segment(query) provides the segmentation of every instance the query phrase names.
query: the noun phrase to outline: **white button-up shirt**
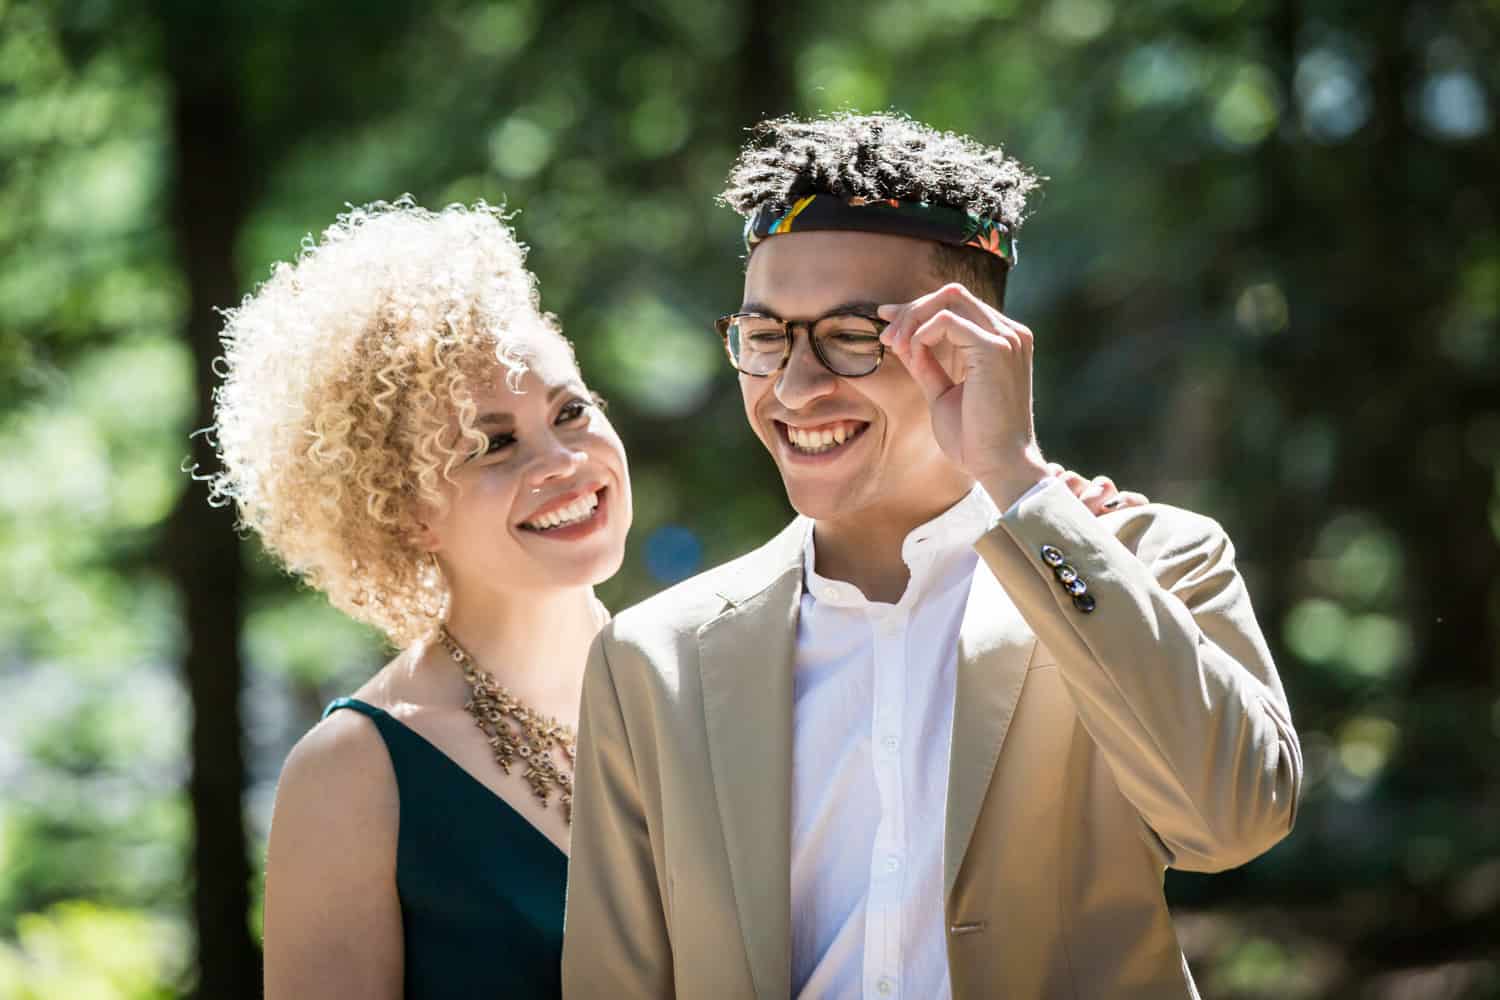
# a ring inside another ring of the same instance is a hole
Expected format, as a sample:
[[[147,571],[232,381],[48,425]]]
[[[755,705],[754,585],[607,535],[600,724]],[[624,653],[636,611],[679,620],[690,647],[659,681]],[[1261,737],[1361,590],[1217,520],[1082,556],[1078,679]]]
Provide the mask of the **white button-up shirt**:
[[[987,494],[977,486],[961,502],[906,536],[901,553],[910,571],[909,585],[896,605],[871,602],[853,585],[827,579],[817,574],[813,533],[807,535],[795,667],[791,874],[793,992],[798,998],[946,998],[952,996],[946,952],[942,859],[959,630],[978,559],[973,546],[999,516]]]

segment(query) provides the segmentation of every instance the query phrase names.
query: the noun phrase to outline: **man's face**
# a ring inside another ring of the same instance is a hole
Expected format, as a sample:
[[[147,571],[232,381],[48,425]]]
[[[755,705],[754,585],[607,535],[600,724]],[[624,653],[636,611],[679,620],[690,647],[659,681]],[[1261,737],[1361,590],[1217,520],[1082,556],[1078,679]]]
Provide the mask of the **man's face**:
[[[782,371],[763,377],[739,375],[747,419],[779,467],[793,508],[821,522],[860,516],[931,517],[967,489],[967,478],[940,450],[931,429],[928,406],[916,382],[890,350],[875,373],[859,378],[838,377],[821,365],[812,350],[803,327],[796,329],[791,357]],[[881,304],[907,302],[944,284],[933,271],[929,243],[905,237],[873,233],[816,231],[773,236],[753,251],[747,271],[742,309],[790,320],[810,320],[851,308],[871,313]]]

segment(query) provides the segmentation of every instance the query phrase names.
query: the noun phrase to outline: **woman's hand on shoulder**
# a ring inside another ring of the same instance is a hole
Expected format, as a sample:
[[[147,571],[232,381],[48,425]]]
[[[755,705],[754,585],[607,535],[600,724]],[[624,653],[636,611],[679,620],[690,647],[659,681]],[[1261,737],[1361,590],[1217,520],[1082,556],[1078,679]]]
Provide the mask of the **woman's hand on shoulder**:
[[[267,1000],[298,998],[400,998],[403,988],[403,943],[395,870],[399,806],[394,772],[379,732],[369,719],[353,711],[337,711],[307,733],[293,749],[284,766],[278,784],[267,853],[264,916],[265,993]]]
[[[1069,489],[1096,516],[1127,508],[1145,505],[1150,502],[1146,496],[1137,492],[1120,490],[1109,476],[1099,476],[1089,479],[1056,463],[1048,463],[1047,471],[1050,476],[1061,480]]]

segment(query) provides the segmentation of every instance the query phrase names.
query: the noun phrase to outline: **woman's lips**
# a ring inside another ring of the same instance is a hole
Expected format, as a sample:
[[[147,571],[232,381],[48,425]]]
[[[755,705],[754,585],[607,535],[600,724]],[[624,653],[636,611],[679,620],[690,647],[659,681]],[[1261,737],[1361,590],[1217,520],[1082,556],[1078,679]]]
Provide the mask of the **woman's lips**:
[[[544,512],[541,519],[553,518],[564,512],[579,512],[582,516],[547,526],[536,527],[537,517],[521,525],[521,529],[531,535],[557,541],[570,541],[590,536],[604,526],[608,519],[609,505],[609,491],[607,487],[599,487],[592,491],[588,491],[561,506],[549,504],[550,509]]]

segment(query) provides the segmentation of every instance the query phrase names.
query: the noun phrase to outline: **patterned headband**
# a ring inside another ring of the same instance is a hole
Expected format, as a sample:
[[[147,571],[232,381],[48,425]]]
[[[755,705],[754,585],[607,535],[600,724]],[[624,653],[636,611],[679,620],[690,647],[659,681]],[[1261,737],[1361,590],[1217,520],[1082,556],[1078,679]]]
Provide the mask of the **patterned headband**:
[[[891,199],[873,200],[857,197],[846,199],[824,193],[802,197],[791,206],[764,204],[747,219],[744,233],[747,252],[766,237],[797,231],[834,230],[863,231],[908,236],[950,245],[976,248],[1000,258],[1009,267],[1014,267],[1017,259],[1016,244],[1007,226],[998,220],[971,215],[952,207]]]

